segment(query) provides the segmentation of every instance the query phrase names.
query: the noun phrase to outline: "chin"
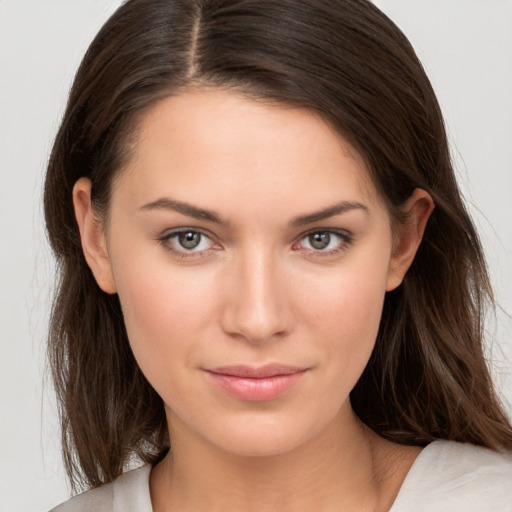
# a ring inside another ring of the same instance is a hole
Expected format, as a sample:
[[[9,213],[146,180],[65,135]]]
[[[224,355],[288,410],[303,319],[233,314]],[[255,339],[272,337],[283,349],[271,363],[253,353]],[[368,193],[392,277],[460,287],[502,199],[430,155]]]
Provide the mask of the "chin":
[[[216,431],[209,431],[209,442],[215,445],[224,452],[243,457],[271,457],[286,454],[299,447],[318,434],[318,423],[311,425],[302,425],[295,415],[290,415],[286,418],[266,418],[250,416],[239,421],[229,422],[223,422]]]
[[[251,436],[247,435],[236,436],[233,432],[230,438],[217,444],[220,449],[235,456],[244,457],[273,457],[285,454],[291,452],[301,444],[300,441],[294,439],[284,432],[276,435],[260,434]]]

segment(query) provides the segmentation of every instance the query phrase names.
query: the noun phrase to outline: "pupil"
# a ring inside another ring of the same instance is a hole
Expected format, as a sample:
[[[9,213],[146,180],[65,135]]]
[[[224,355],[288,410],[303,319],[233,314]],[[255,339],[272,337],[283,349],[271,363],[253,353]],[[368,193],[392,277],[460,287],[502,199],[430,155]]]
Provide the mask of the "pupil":
[[[310,235],[309,240],[312,246],[317,249],[323,249],[329,245],[330,241],[330,234],[328,233],[315,233],[312,235]]]
[[[183,247],[188,249],[192,249],[198,246],[200,241],[200,234],[192,232],[187,232],[185,233],[180,233],[178,237],[178,241]]]

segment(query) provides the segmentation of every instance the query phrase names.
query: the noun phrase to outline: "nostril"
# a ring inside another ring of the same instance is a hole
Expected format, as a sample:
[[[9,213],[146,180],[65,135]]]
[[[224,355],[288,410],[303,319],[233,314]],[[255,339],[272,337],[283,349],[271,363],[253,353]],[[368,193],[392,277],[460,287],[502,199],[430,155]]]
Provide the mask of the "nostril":
[[[262,344],[283,337],[287,331],[283,324],[277,317],[274,319],[265,319],[265,321],[256,322],[240,316],[235,316],[230,320],[224,321],[223,330],[228,334],[232,336],[239,337],[253,344]]]
[[[222,319],[222,327],[225,332],[233,336],[239,336],[247,341],[255,344],[262,343],[284,336],[290,327],[289,316],[284,305],[275,301],[259,301],[249,300],[246,296],[245,299],[234,300],[231,304],[226,307]]]

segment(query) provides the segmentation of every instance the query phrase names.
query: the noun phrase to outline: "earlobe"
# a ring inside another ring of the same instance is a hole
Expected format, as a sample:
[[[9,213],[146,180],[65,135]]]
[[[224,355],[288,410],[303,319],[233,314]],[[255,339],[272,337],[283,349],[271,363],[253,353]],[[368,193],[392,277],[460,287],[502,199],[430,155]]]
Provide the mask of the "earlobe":
[[[425,190],[419,189],[415,189],[412,195],[405,203],[403,209],[406,216],[406,220],[398,225],[388,271],[386,286],[386,290],[390,291],[398,287],[401,283],[406,273],[413,261],[420,244],[429,218],[435,206],[431,197]]]
[[[75,215],[79,229],[81,242],[85,258],[99,286],[104,292],[112,294],[116,292],[116,288],[111,265],[108,253],[103,223],[97,218],[92,207],[91,198],[91,182],[88,178],[82,177],[75,184],[73,190],[73,200]]]

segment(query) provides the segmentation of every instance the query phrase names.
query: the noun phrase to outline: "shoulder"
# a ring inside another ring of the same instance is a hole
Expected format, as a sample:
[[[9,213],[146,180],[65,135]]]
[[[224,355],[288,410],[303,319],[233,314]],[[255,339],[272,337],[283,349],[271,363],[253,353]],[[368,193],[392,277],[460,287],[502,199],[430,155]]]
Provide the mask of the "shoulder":
[[[512,512],[512,452],[499,452],[465,443],[458,443],[450,441],[435,441],[426,447],[420,454],[408,474],[390,512],[399,512],[413,510],[425,512],[433,511],[438,512],[461,510],[468,512],[479,512],[483,510],[493,510],[493,512]]]
[[[113,482],[83,493],[72,498],[53,509],[51,512],[82,512],[94,510],[96,512],[152,512],[151,502],[149,490],[149,477],[151,466],[147,465],[134,470],[126,472]]]

